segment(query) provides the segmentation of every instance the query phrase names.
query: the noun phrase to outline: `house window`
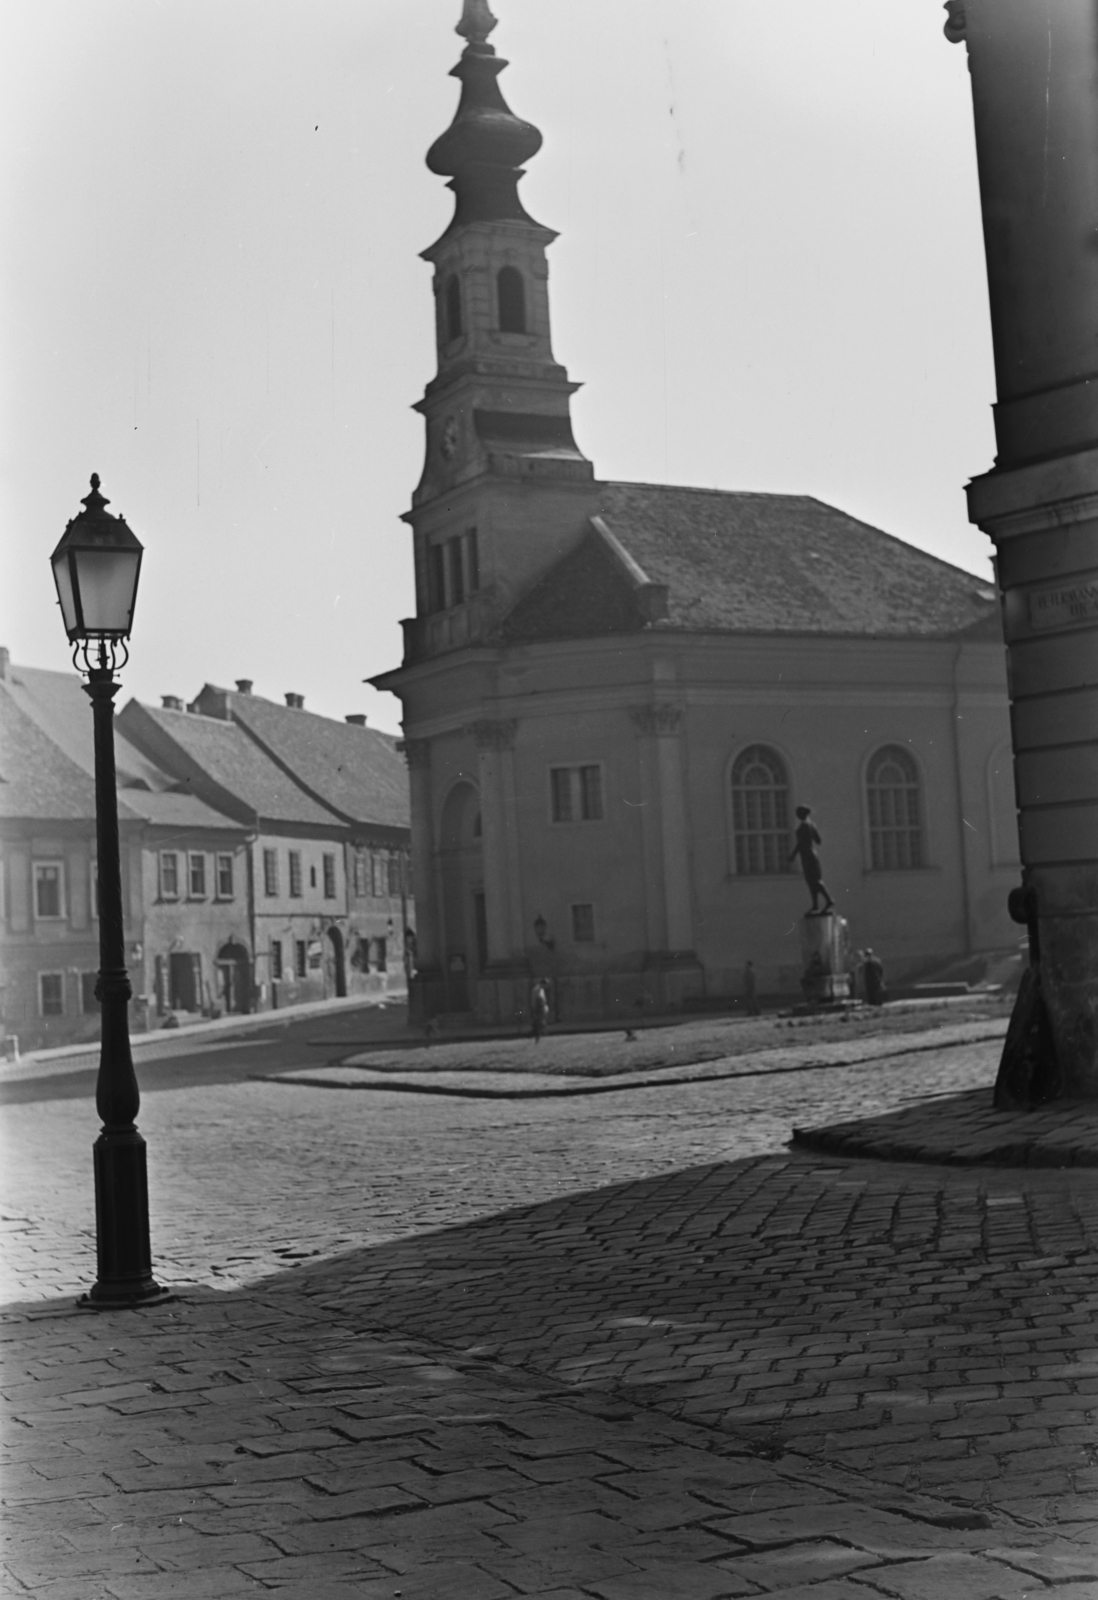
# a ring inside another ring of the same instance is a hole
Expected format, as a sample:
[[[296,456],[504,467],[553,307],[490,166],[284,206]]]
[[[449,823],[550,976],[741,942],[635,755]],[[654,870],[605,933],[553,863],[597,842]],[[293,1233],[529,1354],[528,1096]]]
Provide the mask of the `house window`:
[[[384,937],[378,937],[375,942],[376,950],[376,970],[379,972],[387,972],[387,939]]]
[[[216,862],[217,888],[217,897],[221,900],[231,900],[234,894],[233,873],[233,854],[225,853],[217,855]]]
[[[394,853],[389,856],[387,866],[387,887],[389,896],[399,896],[401,892],[401,869],[402,859],[399,854]]]
[[[869,825],[871,866],[873,870],[910,870],[923,866],[923,855],[920,789],[917,769],[910,754],[902,746],[890,745],[878,750],[869,762],[866,778],[866,794]]]
[[[193,853],[189,855],[188,868],[188,897],[192,899],[204,899],[206,895],[206,856],[201,853]]]
[[[736,870],[740,875],[778,874],[788,871],[791,844],[789,830],[789,783],[784,763],[776,752],[762,745],[754,745],[744,750],[736,760],[732,773],[732,801]]]
[[[324,854],[322,859],[323,873],[323,893],[325,898],[332,899],[336,897],[336,860],[334,854]]]
[[[506,266],[500,270],[497,279],[499,322],[499,330],[506,333],[526,333],[525,293],[522,276],[514,267]]]
[[[353,886],[355,895],[362,897],[368,893],[368,859],[361,850],[356,850],[353,857]]]
[[[277,851],[273,849],[263,849],[263,867],[264,889],[265,896],[269,898],[276,897],[279,892]]]
[[[380,898],[383,893],[382,883],[383,859],[380,852],[370,851],[370,893],[372,898]]]
[[[317,885],[317,875],[315,865],[310,865],[309,874],[310,887],[315,889]]]
[[[272,981],[280,981],[283,976],[283,955],[281,941],[275,939],[270,942],[270,969]]]
[[[550,769],[552,820],[556,822],[593,821],[603,819],[602,771],[600,765],[592,764],[575,767],[559,767]]]
[[[463,328],[460,281],[457,275],[450,275],[446,287],[446,328],[448,341],[452,341],[462,336]]]
[[[63,865],[59,862],[36,862],[34,866],[35,914],[38,920],[59,919],[64,915],[63,898]]]
[[[179,871],[178,856],[176,852],[165,851],[160,853],[160,895],[162,900],[174,900],[179,898]]]
[[[39,973],[39,1007],[41,1016],[58,1016],[64,1013],[63,973]]]
[[[297,978],[304,979],[307,974],[307,948],[306,941],[299,940],[294,943],[295,961],[295,973]]]
[[[293,898],[301,898],[303,892],[301,858],[300,852],[291,850],[288,854],[289,866],[289,895]]]
[[[593,942],[595,938],[594,923],[594,908],[592,903],[579,903],[571,905],[572,928],[573,942],[578,943]]]
[[[95,992],[98,980],[98,973],[93,971],[85,971],[80,973],[81,987],[81,1008],[83,1013],[90,1014],[98,1012],[100,1008],[100,1003]]]

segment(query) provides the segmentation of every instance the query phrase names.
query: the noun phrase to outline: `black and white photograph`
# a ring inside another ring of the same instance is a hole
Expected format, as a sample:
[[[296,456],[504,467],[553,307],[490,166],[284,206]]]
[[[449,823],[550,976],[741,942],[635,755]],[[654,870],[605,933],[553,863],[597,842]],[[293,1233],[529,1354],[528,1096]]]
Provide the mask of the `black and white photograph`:
[[[0,14],[0,1585],[2,1600],[869,1600],[1086,1600],[1098,1580],[1098,0],[6,0]]]

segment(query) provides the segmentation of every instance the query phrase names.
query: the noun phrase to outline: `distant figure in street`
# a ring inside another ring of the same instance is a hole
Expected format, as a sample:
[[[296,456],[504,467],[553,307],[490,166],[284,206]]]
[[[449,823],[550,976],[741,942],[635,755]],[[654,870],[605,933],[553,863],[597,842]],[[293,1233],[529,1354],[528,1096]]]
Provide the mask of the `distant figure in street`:
[[[825,914],[835,903],[822,879],[822,868],[815,848],[822,843],[821,837],[814,824],[810,820],[811,808],[799,805],[795,810],[799,821],[795,835],[796,843],[788,859],[800,858],[803,875],[812,897],[811,914]],[[818,902],[821,892],[826,899],[822,911],[818,911]]]
[[[535,1043],[539,1043],[548,1023],[550,1006],[545,980],[537,980],[532,987],[530,1003],[533,1036]]]
[[[887,997],[884,981],[884,968],[881,959],[868,947],[864,952],[863,971],[866,1001],[869,1005],[881,1006]]]
[[[748,959],[745,965],[742,980],[743,995],[745,1008],[749,1016],[757,1016],[761,1013],[757,1000],[757,985],[755,971],[752,960]]]

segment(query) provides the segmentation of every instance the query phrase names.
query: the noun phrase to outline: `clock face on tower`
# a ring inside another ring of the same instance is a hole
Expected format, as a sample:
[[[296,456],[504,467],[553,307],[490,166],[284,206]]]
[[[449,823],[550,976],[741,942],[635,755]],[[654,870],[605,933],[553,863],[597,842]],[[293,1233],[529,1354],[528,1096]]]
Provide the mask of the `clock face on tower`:
[[[449,461],[454,457],[457,451],[459,439],[459,427],[458,420],[455,415],[451,415],[446,418],[443,427],[440,442],[440,450],[443,457]]]

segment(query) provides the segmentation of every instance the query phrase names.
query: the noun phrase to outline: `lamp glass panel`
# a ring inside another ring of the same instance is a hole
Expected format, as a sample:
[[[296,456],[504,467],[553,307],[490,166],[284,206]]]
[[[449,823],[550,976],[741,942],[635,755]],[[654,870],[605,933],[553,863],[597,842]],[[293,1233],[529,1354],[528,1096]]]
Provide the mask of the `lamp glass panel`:
[[[141,551],[132,549],[77,549],[75,553],[79,591],[85,632],[90,634],[105,633],[128,635],[131,630],[133,610]]]
[[[77,629],[78,621],[70,568],[68,550],[63,550],[52,559],[52,567],[67,634],[71,637]]]

